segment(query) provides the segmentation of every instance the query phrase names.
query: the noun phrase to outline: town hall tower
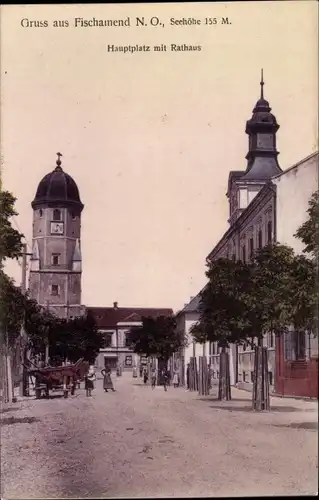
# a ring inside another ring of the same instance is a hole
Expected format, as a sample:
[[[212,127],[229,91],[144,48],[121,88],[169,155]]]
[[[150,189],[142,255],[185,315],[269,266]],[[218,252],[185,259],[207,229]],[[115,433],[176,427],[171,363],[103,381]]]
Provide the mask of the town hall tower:
[[[72,318],[83,314],[83,308],[81,304],[81,281],[82,269],[81,246],[81,213],[84,207],[80,199],[79,191],[74,179],[62,170],[61,163],[61,153],[57,153],[58,158],[55,169],[44,177],[39,183],[34,200],[32,201],[33,217],[32,254],[30,268],[29,287],[31,297],[37,301],[40,305],[47,308],[54,314],[62,318]]]

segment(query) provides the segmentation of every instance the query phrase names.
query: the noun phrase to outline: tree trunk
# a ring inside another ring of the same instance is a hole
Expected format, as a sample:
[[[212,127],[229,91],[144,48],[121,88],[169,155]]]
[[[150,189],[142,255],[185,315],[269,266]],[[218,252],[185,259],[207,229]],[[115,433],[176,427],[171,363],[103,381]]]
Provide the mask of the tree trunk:
[[[208,372],[207,360],[206,356],[203,356],[199,358],[199,382],[198,387],[199,395],[209,395]]]
[[[219,383],[218,400],[231,400],[230,372],[229,359],[229,355],[224,345],[220,354],[219,365]]]
[[[196,357],[192,357],[190,358],[189,377],[189,381],[190,385],[189,390],[192,391],[197,391],[198,389],[198,381],[197,364]]]
[[[252,404],[253,410],[260,411],[266,410],[270,410],[269,384],[268,367],[268,352],[267,348],[262,346],[262,339],[258,339],[258,346],[255,346],[254,372],[253,389],[253,395]]]

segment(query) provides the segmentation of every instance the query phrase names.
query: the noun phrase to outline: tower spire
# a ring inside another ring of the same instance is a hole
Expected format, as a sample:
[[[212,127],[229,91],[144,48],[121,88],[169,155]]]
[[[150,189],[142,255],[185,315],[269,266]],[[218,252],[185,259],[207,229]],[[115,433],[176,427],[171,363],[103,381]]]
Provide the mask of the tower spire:
[[[263,89],[264,85],[263,70],[262,68],[261,71],[261,79],[260,83],[261,89],[261,97],[259,98],[264,99],[264,93]]]
[[[56,153],[58,158],[57,158],[56,162],[57,168],[56,166],[56,170],[62,170],[61,165],[62,164],[61,157],[63,156],[59,151],[58,153]]]

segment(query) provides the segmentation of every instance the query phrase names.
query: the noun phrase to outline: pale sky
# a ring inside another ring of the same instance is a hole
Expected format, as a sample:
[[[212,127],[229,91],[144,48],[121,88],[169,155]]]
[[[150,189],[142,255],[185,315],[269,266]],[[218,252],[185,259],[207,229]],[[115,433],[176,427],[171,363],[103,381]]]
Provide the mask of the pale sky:
[[[277,2],[124,5],[1,6],[1,144],[4,187],[17,196],[18,226],[25,235],[30,249],[32,242],[32,214],[31,203],[40,179],[55,167],[56,152],[63,152],[63,167],[77,182],[85,208],[82,214],[82,252],[83,258],[82,303],[91,306],[110,306],[117,300],[120,306],[171,307],[176,311],[198,293],[205,282],[205,258],[227,229],[228,205],[226,195],[229,170],[245,169],[248,138],[245,133],[245,125],[259,96],[260,68],[264,68],[265,94],[280,125],[277,135],[280,166],[285,169],[317,150],[318,71],[317,22],[318,7],[315,1]],[[21,18],[32,20],[68,20],[72,26],[74,17],[109,19],[122,19],[131,16],[132,26],[127,28],[94,27],[82,28],[21,28]],[[202,45],[201,52],[143,52],[127,54],[107,52],[107,45],[162,44]],[[199,18],[228,16],[232,25],[169,26],[170,18],[194,17]],[[159,16],[165,27],[134,27],[136,16]],[[6,271],[20,283],[21,268],[12,261]]]

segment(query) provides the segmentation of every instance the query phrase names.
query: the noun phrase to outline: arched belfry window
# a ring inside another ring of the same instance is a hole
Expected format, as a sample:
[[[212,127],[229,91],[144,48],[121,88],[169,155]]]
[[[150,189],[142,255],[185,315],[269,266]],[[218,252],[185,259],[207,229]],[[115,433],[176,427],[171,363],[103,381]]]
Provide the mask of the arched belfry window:
[[[54,209],[53,214],[53,220],[56,221],[60,221],[61,219],[61,211],[58,209]]]
[[[42,218],[43,216],[43,211],[41,208],[39,211],[39,217]]]

